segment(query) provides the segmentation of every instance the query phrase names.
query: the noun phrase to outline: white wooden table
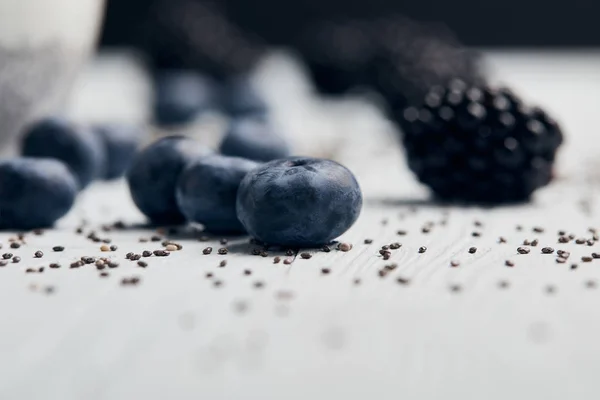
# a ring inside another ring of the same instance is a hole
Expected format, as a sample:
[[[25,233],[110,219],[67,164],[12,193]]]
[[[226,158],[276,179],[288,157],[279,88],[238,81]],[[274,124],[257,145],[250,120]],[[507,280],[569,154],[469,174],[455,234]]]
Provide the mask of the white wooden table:
[[[590,226],[600,228],[599,208],[600,105],[600,54],[559,54],[495,53],[488,56],[497,76],[554,113],[563,125],[568,139],[561,152],[556,183],[538,193],[533,204],[492,209],[444,207],[428,202],[426,191],[417,185],[405,165],[390,126],[373,107],[354,101],[335,104],[311,99],[289,63],[273,58],[258,75],[298,152],[329,156],[342,161],[357,174],[367,199],[360,221],[341,239],[354,245],[352,252],[316,252],[307,260],[296,257],[292,265],[273,264],[273,257],[284,253],[270,251],[268,259],[251,255],[247,238],[230,239],[228,256],[217,255],[218,240],[201,244],[193,234],[174,238],[185,247],[165,258],[151,257],[145,270],[124,259],[125,252],[160,249],[160,243],[138,243],[153,233],[142,229],[98,233],[120,247],[115,253],[100,253],[98,245],[73,232],[84,217],[92,227],[120,220],[133,224],[144,220],[131,203],[124,183],[98,184],[82,195],[77,208],[56,229],[41,236],[27,235],[25,247],[8,249],[9,232],[0,233],[3,250],[23,257],[21,262],[0,269],[0,399],[114,400],[129,399],[246,399],[269,400],[344,399],[597,399],[600,394],[600,285],[600,259],[584,264],[580,258],[600,249],[600,245],[557,244],[557,230],[588,238]],[[143,120],[148,86],[135,67],[107,57],[85,74],[72,100],[72,114],[82,119],[113,118]],[[94,265],[70,270],[69,264],[83,255],[108,255],[121,262],[119,268],[107,270],[111,276],[101,278]],[[209,144],[217,142],[220,119],[207,118],[190,131]],[[544,245],[572,253],[567,264],[556,264],[556,255],[541,255]],[[398,241],[404,245],[386,262],[377,255],[382,245]],[[540,240],[528,256],[515,252],[524,239]],[[121,286],[121,279],[136,276],[142,280],[137,286]],[[392,262],[399,266],[382,279],[378,271]],[[45,266],[44,273],[25,273],[25,269]],[[52,252],[54,244],[67,247],[63,253]],[[41,260],[32,258],[38,248],[46,254]],[[422,233],[422,226],[433,222],[431,233]],[[208,245],[216,250],[209,256],[201,254]],[[48,269],[50,262],[62,263],[61,269]],[[417,253],[420,245],[429,248],[425,254]],[[461,264],[450,268],[451,259]],[[476,245],[475,255],[467,250]]]

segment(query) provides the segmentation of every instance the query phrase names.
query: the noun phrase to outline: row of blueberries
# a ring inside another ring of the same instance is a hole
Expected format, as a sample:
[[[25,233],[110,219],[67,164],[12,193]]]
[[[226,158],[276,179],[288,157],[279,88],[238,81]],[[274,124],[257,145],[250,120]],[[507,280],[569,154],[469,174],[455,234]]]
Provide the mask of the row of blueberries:
[[[244,158],[215,154],[191,139],[179,136],[170,136],[155,142],[137,155],[127,177],[132,197],[139,209],[153,222],[159,224],[181,223],[186,221],[203,224],[207,230],[220,233],[247,233],[265,243],[296,247],[310,247],[328,243],[342,234],[352,226],[358,217],[362,206],[362,193],[354,176],[347,168],[331,160],[302,157],[285,157],[261,164]]]

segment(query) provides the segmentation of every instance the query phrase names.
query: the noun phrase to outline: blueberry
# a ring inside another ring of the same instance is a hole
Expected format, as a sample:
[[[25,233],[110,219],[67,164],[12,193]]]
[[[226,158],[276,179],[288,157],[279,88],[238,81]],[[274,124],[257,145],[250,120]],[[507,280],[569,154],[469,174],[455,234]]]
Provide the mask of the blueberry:
[[[192,71],[180,70],[161,71],[157,76],[155,83],[156,90],[154,108],[154,118],[156,123],[160,126],[174,126],[187,124],[191,122],[203,111],[210,108],[214,102],[214,90],[213,83],[207,78]]]
[[[238,77],[230,80],[224,87],[221,101],[223,110],[228,114],[235,117],[253,115],[265,115],[269,113],[269,108],[266,102],[253,83],[246,77]]]
[[[177,179],[187,165],[210,153],[208,149],[191,139],[180,136],[169,136],[155,142],[137,154],[127,175],[128,183],[133,200],[139,209],[143,213],[153,222],[157,224],[176,224],[184,222],[185,218],[178,208],[175,195]]]
[[[240,183],[246,174],[260,164],[241,158],[214,155],[203,158],[187,167],[179,179],[177,189],[177,198],[180,209],[189,221],[203,224],[208,231],[234,233],[245,231],[238,219],[236,213],[236,198]]]
[[[292,247],[312,247],[328,243],[342,234],[351,227],[358,217],[362,207],[362,196],[360,188],[353,174],[345,167],[333,161],[321,159],[297,157],[291,157],[286,159],[276,160],[263,165],[247,174],[240,185],[237,200],[237,214],[248,233],[262,242]]]
[[[54,158],[64,162],[71,170],[79,182],[79,186],[82,190],[94,179],[100,176],[104,168],[105,160],[104,147],[96,134],[90,129],[79,127],[60,118],[47,118],[36,123],[25,133],[22,145],[22,155],[30,157]]]
[[[242,118],[242,119],[232,122],[227,133],[220,146],[220,151],[225,155],[241,157],[264,162],[287,157],[291,154],[287,143],[272,126],[265,120],[254,118]]]
[[[31,158],[25,157],[0,161],[0,229],[23,230],[51,226],[71,209],[77,195],[78,185],[76,179],[64,163],[54,159],[46,158]]]
[[[100,138],[105,147],[106,161],[102,177],[107,180],[111,180],[123,176],[128,169],[136,152],[143,135],[140,129],[131,126],[115,124],[104,124],[95,126],[94,130]]]

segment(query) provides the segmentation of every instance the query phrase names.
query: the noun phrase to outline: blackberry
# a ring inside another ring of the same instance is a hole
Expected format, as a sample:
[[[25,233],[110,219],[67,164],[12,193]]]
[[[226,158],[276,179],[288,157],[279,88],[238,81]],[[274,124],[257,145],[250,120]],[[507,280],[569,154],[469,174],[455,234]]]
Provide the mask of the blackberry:
[[[519,98],[508,89],[470,86],[456,79],[445,87],[436,86],[429,91],[422,106],[408,108],[395,118],[404,126],[404,140],[409,166],[422,183],[426,184],[439,199],[481,203],[519,202],[527,200],[535,190],[549,183],[552,177],[552,168],[556,152],[563,139],[560,127],[542,109],[525,107]]]
[[[471,83],[481,83],[481,68],[478,55],[461,44],[450,30],[441,25],[423,24],[402,16],[396,15],[388,17],[365,20],[349,20],[338,22],[330,22],[313,28],[306,34],[298,47],[306,62],[311,76],[319,91],[326,94],[341,94],[354,87],[361,86],[367,87],[380,93],[392,108],[405,107],[422,98],[432,85],[446,84],[451,78],[460,78]]]
[[[266,45],[250,32],[245,31],[229,19],[226,8],[221,2],[206,0],[155,0],[148,11],[148,18],[142,34],[142,47],[150,56],[150,64],[157,69],[189,69],[201,71],[218,80],[224,80],[230,77],[243,74],[251,70],[266,52]]]

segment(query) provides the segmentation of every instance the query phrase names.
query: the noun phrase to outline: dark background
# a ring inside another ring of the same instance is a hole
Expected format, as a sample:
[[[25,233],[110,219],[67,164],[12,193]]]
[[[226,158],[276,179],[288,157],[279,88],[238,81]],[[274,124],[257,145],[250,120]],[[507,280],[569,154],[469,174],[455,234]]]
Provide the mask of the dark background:
[[[580,47],[600,45],[600,0],[413,0],[407,1],[385,0],[219,0],[214,2],[222,5],[231,19],[237,24],[266,38],[273,43],[285,44],[304,26],[313,21],[334,18],[340,16],[379,16],[391,13],[402,13],[418,20],[444,22],[457,33],[458,37],[468,45],[480,46],[561,47],[571,46]],[[121,45],[135,42],[137,29],[144,21],[148,10],[154,0],[109,0],[106,25],[102,40],[105,45]]]

